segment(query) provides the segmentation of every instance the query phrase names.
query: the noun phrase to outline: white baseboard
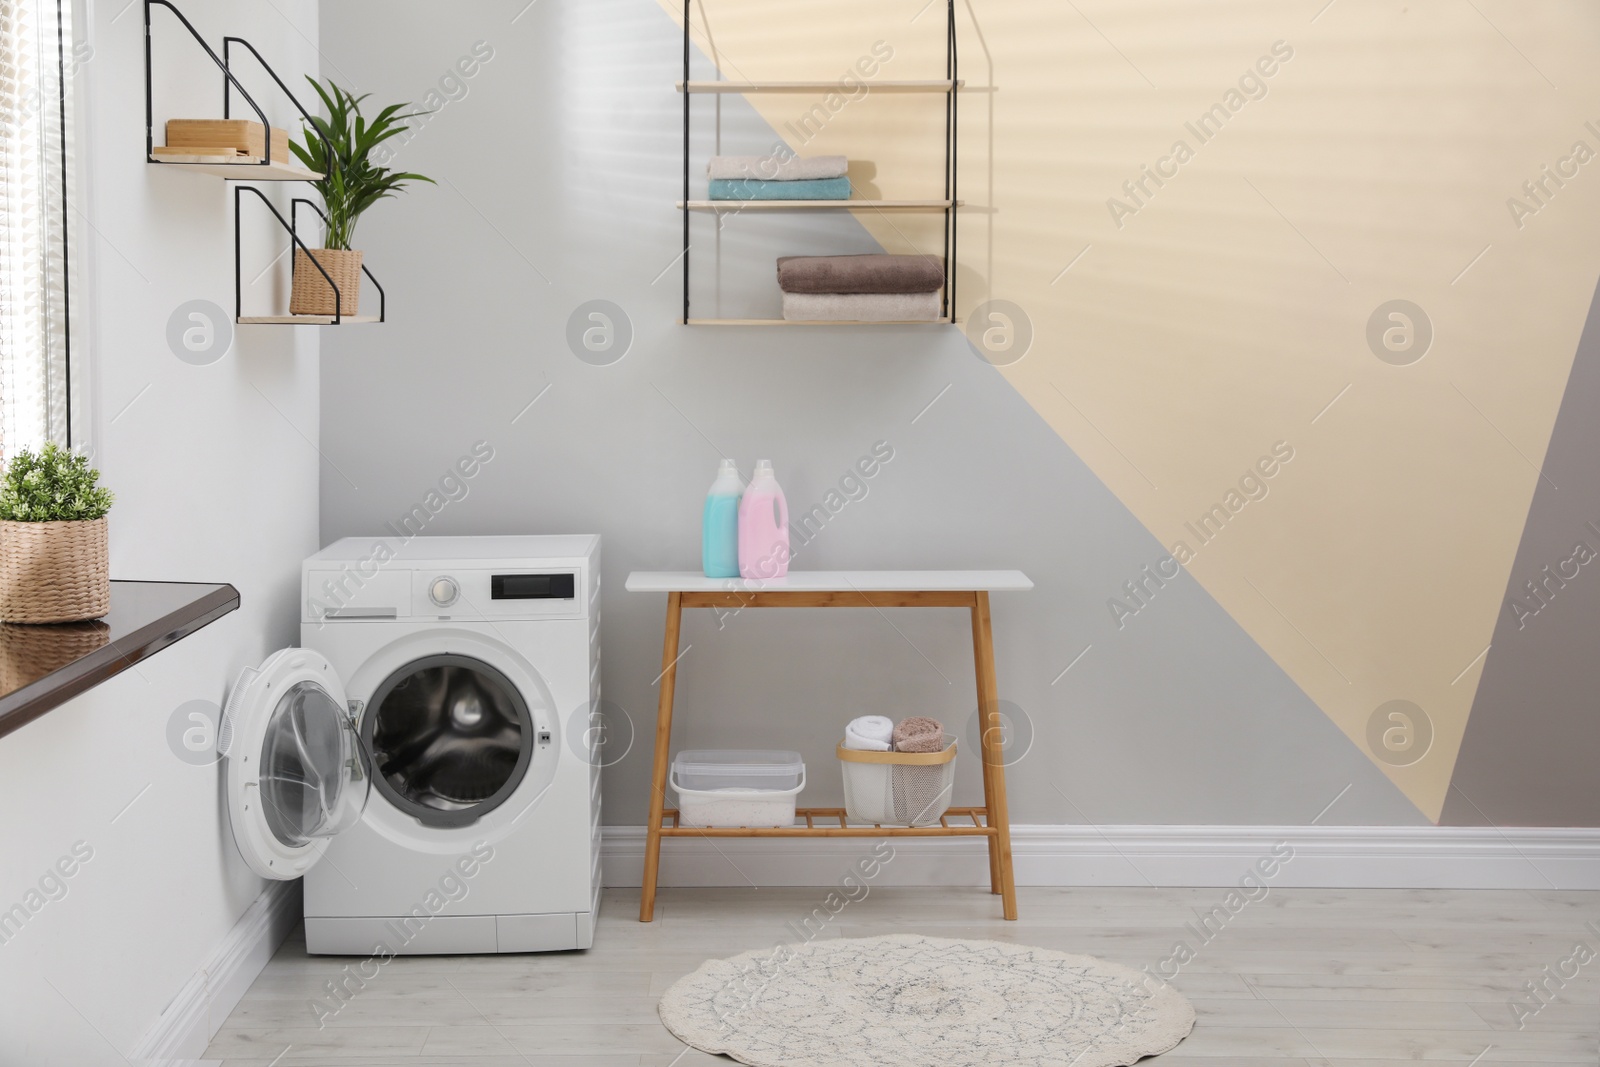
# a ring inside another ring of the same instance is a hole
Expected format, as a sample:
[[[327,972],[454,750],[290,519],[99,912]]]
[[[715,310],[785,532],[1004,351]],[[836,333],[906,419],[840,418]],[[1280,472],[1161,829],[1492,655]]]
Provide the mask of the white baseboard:
[[[1418,827],[1227,827],[1026,825],[1013,827],[1013,857],[1017,883],[1022,886],[1113,886],[1220,887],[1235,885],[1281,841],[1294,850],[1273,880],[1274,886],[1330,888],[1600,889],[1600,829]],[[671,838],[662,843],[662,886],[822,886],[836,884],[856,859],[867,855],[877,839]],[[976,886],[988,883],[987,853],[980,840],[949,838],[894,838],[895,857],[876,878],[874,884],[904,886]],[[603,827],[603,879],[607,887],[639,887],[643,864],[644,827]]]
[[[143,1061],[168,1065],[198,1061],[212,1038],[278,948],[302,918],[300,882],[272,882],[249,907],[202,967],[192,975],[129,1057],[135,1063]]]

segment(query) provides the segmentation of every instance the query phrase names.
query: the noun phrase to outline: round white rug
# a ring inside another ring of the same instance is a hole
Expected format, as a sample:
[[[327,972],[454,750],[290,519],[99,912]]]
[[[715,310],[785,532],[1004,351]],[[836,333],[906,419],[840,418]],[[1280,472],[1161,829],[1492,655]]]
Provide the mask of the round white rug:
[[[667,1029],[691,1046],[757,1067],[1105,1067],[1121,1067],[1170,1050],[1189,1034],[1196,1015],[1182,994],[1129,968],[1094,958],[986,940],[956,940],[907,935],[814,942],[798,948],[786,945],[708,962],[673,985],[661,999],[658,1012]]]

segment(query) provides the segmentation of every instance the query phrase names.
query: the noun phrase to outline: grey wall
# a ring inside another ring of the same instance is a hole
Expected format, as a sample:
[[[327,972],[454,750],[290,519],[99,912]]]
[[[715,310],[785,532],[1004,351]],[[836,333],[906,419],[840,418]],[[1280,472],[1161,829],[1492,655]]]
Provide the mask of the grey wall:
[[[414,0],[327,0],[322,9],[323,70],[384,102],[422,99],[479,40],[494,53],[399,153],[399,164],[439,180],[368,215],[358,238],[391,296],[388,325],[323,332],[322,540],[370,532],[408,511],[476,440],[492,442],[495,461],[430,523],[429,533],[598,532],[604,536],[604,692],[639,728],[634,750],[605,774],[606,822],[644,822],[664,597],[624,593],[628,571],[697,566],[700,506],[720,455],[773,459],[794,512],[816,503],[877,440],[891,443],[895,457],[796,559],[802,568],[1016,567],[1031,575],[1037,589],[995,598],[1000,691],[1032,747],[1012,754],[1013,818],[1028,823],[1307,823],[1345,791],[1323,824],[1415,824],[1426,820],[1192,580],[1183,575],[1119,631],[1105,601],[1165,551],[958,332],[946,329],[727,329],[678,327],[680,227],[680,34],[654,0],[465,0],[446,6]],[[964,730],[975,708],[969,639],[961,612],[742,613],[719,630],[705,612],[686,620],[677,745],[798,747],[811,767],[811,804],[842,800],[833,746],[851,715],[928,713]],[[701,217],[695,235],[696,314],[769,315],[776,310],[773,257],[805,250],[869,250],[872,242],[851,220],[731,219],[720,235]],[[580,361],[564,338],[569,315],[595,298],[622,306],[635,335],[625,358],[605,367]],[[762,152],[776,139],[745,105],[731,98],[720,103],[721,151]],[[970,758],[958,782],[958,801],[980,796]],[[696,121],[708,128],[717,105],[705,103]],[[700,159],[718,145],[708,134],[695,148]]]
[[[1595,468],[1596,428],[1593,414],[1600,405],[1600,294],[1598,290],[1580,341],[1514,565],[1441,820],[1448,825],[1561,825],[1579,811],[1592,823],[1600,813],[1600,776],[1593,765],[1600,752],[1600,718],[1594,707],[1597,677],[1595,640],[1600,631],[1600,582],[1593,573],[1600,558],[1600,472]]]

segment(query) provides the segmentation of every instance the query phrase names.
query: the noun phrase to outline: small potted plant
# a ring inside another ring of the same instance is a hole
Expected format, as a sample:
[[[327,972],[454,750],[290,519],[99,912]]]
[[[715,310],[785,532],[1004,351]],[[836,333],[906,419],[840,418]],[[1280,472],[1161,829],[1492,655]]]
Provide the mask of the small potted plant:
[[[422,112],[399,114],[405,104],[390,105],[369,122],[362,114],[361,103],[367,96],[356,97],[329,80],[326,89],[316,79],[307,77],[329,114],[302,125],[303,141],[291,143],[291,149],[304,166],[325,176],[312,184],[324,200],[326,219],[323,247],[308,254],[296,247],[293,269],[291,314],[355,316],[359,306],[362,254],[351,245],[356,224],[361,215],[379,201],[403,190],[408,182],[433,180],[417,173],[392,171],[373,162],[371,156],[375,147],[407,130],[406,121]]]
[[[24,449],[11,458],[0,478],[0,618],[7,622],[48,623],[78,621],[102,617],[111,609],[106,515],[114,500],[112,492],[98,485],[99,470],[89,467],[86,457],[48,442],[39,453]]]

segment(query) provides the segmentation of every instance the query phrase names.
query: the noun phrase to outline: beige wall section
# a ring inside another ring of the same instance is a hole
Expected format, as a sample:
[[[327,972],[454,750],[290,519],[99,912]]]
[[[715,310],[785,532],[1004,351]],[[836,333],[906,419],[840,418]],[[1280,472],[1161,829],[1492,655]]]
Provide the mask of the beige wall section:
[[[973,90],[962,95],[960,314],[993,297],[1022,307],[1035,333],[1031,351],[1002,372],[1163,543],[1193,551],[1188,569],[1365,752],[1372,713],[1392,698],[1415,702],[1432,722],[1432,748],[1409,767],[1375,760],[1426,814],[1437,819],[1600,262],[1600,158],[1581,166],[1538,205],[1521,188],[1584,144],[1600,153],[1594,48],[1600,43],[1600,7],[1583,0],[1460,0],[1177,3],[1148,0],[1016,0],[958,5],[963,75]],[[937,77],[942,70],[944,5],[936,0],[696,0],[696,39],[728,78],[832,78],[884,40],[896,50],[876,78]],[[891,196],[937,193],[942,119],[937,99],[874,96],[845,105],[801,150],[849,154],[853,177]],[[1391,365],[1368,349],[1367,320],[1392,299],[1415,301],[1433,323],[1432,349],[1413,365]],[[1206,545],[1187,526],[1215,506],[1278,441],[1295,453]],[[936,220],[859,213],[860,220],[889,250],[938,249]],[[750,100],[791,145],[813,98],[757,95]],[[1195,153],[1171,177],[1132,198],[1122,188],[1182,141]],[[1247,95],[1225,96],[1277,41],[1279,60]],[[1206,142],[1189,127],[1215,103],[1240,105]],[[1513,195],[1540,210],[1513,220]],[[1134,575],[1107,576],[1107,599]],[[1113,221],[1109,197],[1136,209]]]

